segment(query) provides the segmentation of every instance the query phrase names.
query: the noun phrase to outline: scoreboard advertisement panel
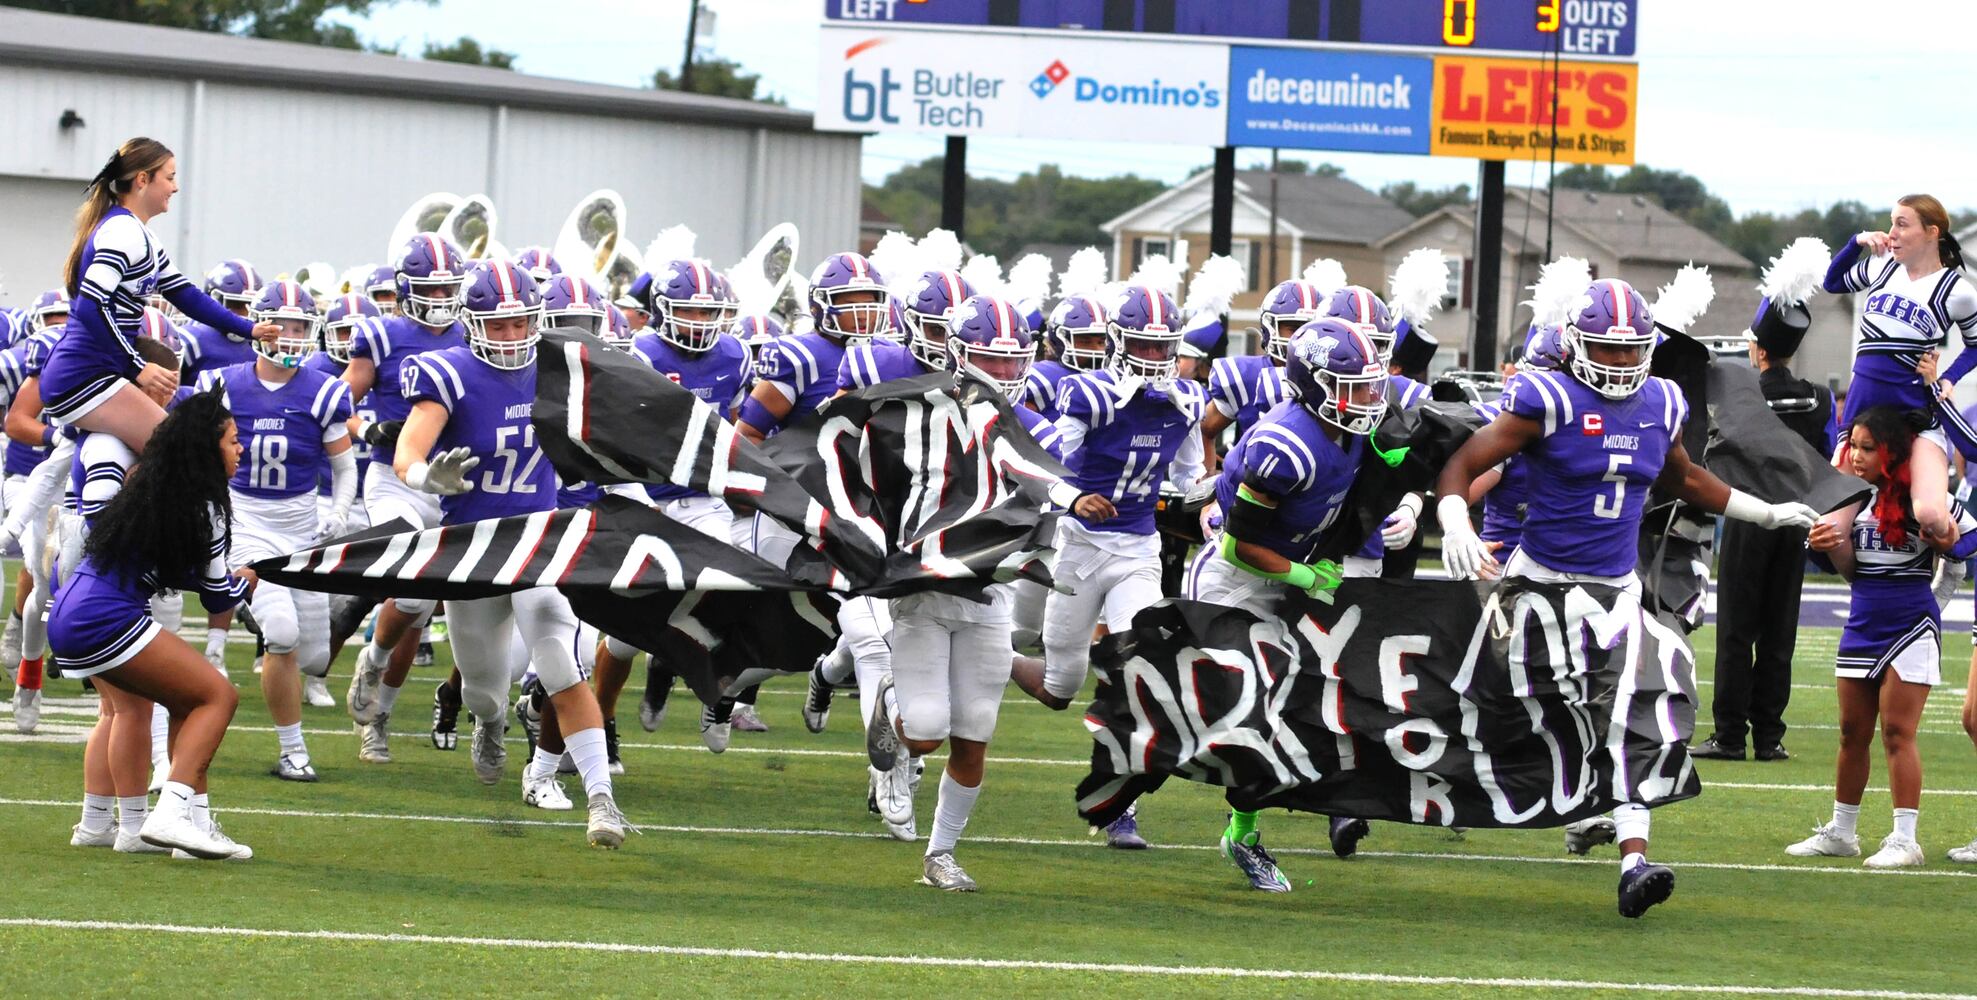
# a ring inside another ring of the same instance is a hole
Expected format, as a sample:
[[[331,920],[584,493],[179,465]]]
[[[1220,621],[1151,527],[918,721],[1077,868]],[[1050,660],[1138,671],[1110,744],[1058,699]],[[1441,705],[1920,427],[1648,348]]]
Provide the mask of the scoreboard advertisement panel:
[[[1569,57],[1633,57],[1639,0],[825,0],[827,20],[848,23],[1068,31],[1097,31],[1205,37],[1259,42],[1356,44],[1438,50],[1547,53],[1557,50]]]

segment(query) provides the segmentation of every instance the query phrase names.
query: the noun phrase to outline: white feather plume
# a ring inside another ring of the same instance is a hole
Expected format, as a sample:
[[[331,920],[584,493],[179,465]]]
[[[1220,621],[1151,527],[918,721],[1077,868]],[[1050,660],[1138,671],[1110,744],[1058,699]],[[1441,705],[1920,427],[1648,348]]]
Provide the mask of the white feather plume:
[[[1058,294],[1060,298],[1095,294],[1109,279],[1109,270],[1104,253],[1095,247],[1087,247],[1073,253],[1068,261],[1065,269],[1058,277]]]
[[[960,274],[976,294],[1001,297],[1005,294],[1001,265],[994,255],[977,254],[960,267]]]
[[[1312,262],[1304,271],[1301,279],[1311,284],[1322,294],[1328,295],[1351,284],[1342,264],[1334,258],[1320,258]]]
[[[1129,279],[1129,283],[1147,285],[1167,295],[1170,299],[1176,296],[1179,292],[1185,272],[1185,264],[1175,262],[1164,255],[1154,254],[1145,258]]]
[[[918,244],[924,270],[958,270],[962,266],[963,248],[954,232],[943,229],[933,229]]]
[[[1589,262],[1580,258],[1565,256],[1541,266],[1538,280],[1529,288],[1533,296],[1522,304],[1531,308],[1534,314],[1533,322],[1542,325],[1564,323],[1571,313],[1576,302],[1585,295],[1593,280]]]
[[[1425,326],[1450,292],[1451,274],[1446,253],[1436,248],[1418,248],[1407,253],[1389,279],[1388,304],[1400,318],[1404,319],[1413,327]]]
[[[644,251],[642,260],[654,269],[664,262],[675,260],[693,260],[697,239],[696,234],[688,227],[682,224],[662,229]]]
[[[1764,270],[1760,287],[1761,293],[1777,304],[1802,305],[1819,287],[1832,254],[1826,243],[1815,237],[1802,237],[1795,240],[1771,260],[1771,265]]]
[[[1206,314],[1219,315],[1228,311],[1234,296],[1246,287],[1248,276],[1246,267],[1231,257],[1223,255],[1212,255],[1207,259],[1189,284],[1183,313],[1190,318]]]
[[[1650,311],[1657,325],[1686,333],[1691,325],[1705,313],[1715,296],[1713,281],[1706,268],[1691,263],[1678,270],[1670,284],[1661,287]]]
[[[889,231],[878,242],[868,257],[874,269],[886,280],[889,290],[897,297],[905,297],[927,267],[922,264],[923,253],[911,238],[903,232]]]
[[[1033,253],[1020,258],[1008,271],[1004,292],[1005,296],[1020,307],[1034,306],[1040,308],[1048,297],[1054,267],[1049,257]]]

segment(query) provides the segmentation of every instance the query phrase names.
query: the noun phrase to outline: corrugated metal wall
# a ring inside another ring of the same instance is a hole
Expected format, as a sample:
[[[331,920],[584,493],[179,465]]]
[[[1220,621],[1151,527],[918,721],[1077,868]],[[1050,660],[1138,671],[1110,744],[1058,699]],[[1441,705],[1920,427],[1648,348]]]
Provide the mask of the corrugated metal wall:
[[[615,187],[627,200],[630,240],[641,249],[662,227],[685,222],[699,235],[698,252],[724,266],[735,261],[771,224],[793,220],[801,231],[805,269],[828,252],[856,246],[861,145],[855,136],[792,133],[448,102],[20,67],[0,69],[0,192],[0,231],[25,234],[31,245],[14,248],[13,260],[49,260],[44,276],[33,266],[7,276],[3,302],[23,299],[51,282],[67,245],[65,230],[13,217],[18,212],[46,213],[46,197],[26,198],[26,177],[88,180],[119,140],[141,134],[156,137],[180,152],[184,190],[171,213],[153,225],[190,274],[223,257],[243,256],[271,273],[321,259],[338,268],[384,260],[391,227],[414,199],[434,191],[490,194],[501,216],[497,237],[512,248],[549,242],[578,198],[599,187]],[[67,108],[83,116],[87,127],[65,132],[55,124]]]

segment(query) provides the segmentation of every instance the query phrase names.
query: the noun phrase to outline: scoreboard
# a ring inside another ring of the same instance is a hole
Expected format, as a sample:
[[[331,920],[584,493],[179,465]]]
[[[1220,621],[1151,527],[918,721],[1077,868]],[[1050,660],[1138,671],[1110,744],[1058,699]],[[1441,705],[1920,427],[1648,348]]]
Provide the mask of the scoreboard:
[[[845,24],[963,28],[1008,28],[1035,31],[1096,31],[1241,40],[1254,44],[1360,45],[1441,52],[1559,53],[1576,58],[1630,58],[1635,55],[1639,0],[825,0],[825,20]]]

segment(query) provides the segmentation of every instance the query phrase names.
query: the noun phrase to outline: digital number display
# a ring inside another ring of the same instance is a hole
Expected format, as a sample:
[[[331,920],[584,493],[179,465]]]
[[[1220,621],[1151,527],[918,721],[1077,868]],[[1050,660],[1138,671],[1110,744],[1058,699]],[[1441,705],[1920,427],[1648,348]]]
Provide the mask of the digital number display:
[[[1369,44],[1405,48],[1545,53],[1613,58],[1634,56],[1640,0],[855,0],[824,0],[824,19],[836,23],[1018,28],[1042,31],[1100,31],[1289,42]]]

